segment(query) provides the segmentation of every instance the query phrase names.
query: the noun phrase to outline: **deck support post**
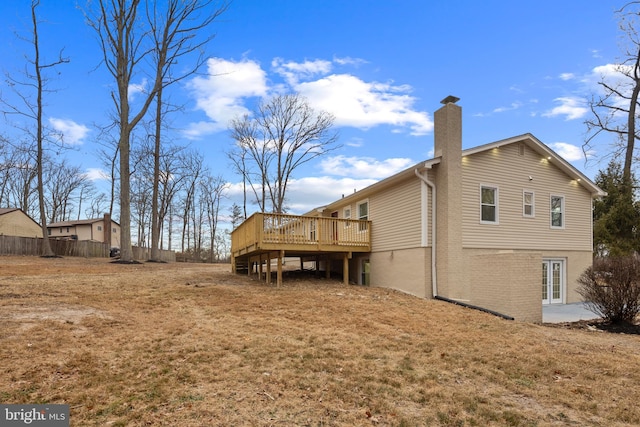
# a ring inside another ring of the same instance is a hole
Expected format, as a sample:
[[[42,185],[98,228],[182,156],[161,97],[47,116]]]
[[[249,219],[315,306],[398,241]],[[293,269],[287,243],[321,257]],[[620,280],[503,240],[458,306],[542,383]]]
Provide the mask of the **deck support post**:
[[[326,279],[330,279],[331,267],[331,257],[329,253],[326,257],[326,264],[325,266],[326,270],[325,275],[326,273]]]
[[[263,254],[259,255],[259,265],[258,267],[259,281],[262,281],[263,279],[263,264],[262,255]]]
[[[350,255],[349,253],[345,253],[343,257],[343,281],[344,285],[348,285],[349,283],[349,261]]]
[[[267,254],[266,265],[266,282],[267,284],[271,284],[271,252],[268,252]]]
[[[278,258],[277,275],[277,287],[280,287],[282,284],[283,277],[282,269],[283,263],[283,259],[285,255],[285,251],[280,249]]]

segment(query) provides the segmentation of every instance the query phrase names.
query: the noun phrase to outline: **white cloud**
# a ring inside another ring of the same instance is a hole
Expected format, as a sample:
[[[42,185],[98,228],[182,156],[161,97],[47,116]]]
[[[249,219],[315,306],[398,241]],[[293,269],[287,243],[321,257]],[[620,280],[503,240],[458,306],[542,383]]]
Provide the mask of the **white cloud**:
[[[326,174],[338,176],[347,176],[362,179],[381,179],[386,178],[410,166],[414,162],[410,159],[406,158],[391,158],[380,161],[373,158],[365,157],[349,157],[340,155],[323,159],[320,163],[321,170]]]
[[[88,127],[77,123],[72,120],[55,118],[51,117],[48,121],[55,130],[62,135],[62,141],[67,144],[72,145],[82,145],[83,140],[90,131]]]
[[[342,65],[346,65],[359,66],[363,64],[367,64],[369,62],[363,59],[347,57],[334,57],[333,61],[337,64]]]
[[[576,161],[585,159],[585,155],[581,147],[576,146],[568,143],[560,142],[548,144],[555,152],[568,161]]]
[[[299,80],[306,79],[319,75],[326,75],[332,70],[332,62],[324,60],[305,61],[301,63],[297,63],[292,61],[286,62],[281,58],[274,58],[271,64],[277,74],[278,73],[285,78],[289,85],[293,86],[298,83]]]
[[[187,137],[196,138],[205,134],[226,129],[230,120],[235,117],[251,113],[243,104],[244,98],[265,96],[268,90],[265,72],[257,62],[245,59],[238,61],[226,60],[219,58],[209,58],[207,65],[209,74],[205,77],[196,77],[189,82],[188,87],[192,92],[196,99],[197,108],[204,111],[211,122],[192,124],[187,132]]]
[[[304,214],[311,210],[333,202],[341,198],[375,183],[377,180],[373,179],[335,178],[323,176],[324,177],[308,177],[291,180],[288,185],[287,196],[287,205],[290,212],[297,214]]]
[[[326,176],[318,177],[305,177],[298,179],[290,179],[287,186],[287,201],[286,205],[289,213],[294,214],[304,214],[316,208],[326,205],[375,183],[378,180],[372,179],[360,179],[349,177],[338,178]],[[230,201],[242,205],[243,184],[239,182],[229,185],[226,195]],[[249,201],[247,207],[247,211],[249,215],[258,210],[258,206]]]
[[[128,88],[127,96],[129,101],[133,101],[133,100],[137,94],[146,92],[147,83],[148,83],[146,78],[143,78],[141,83],[137,84],[130,84]]]
[[[573,80],[575,77],[576,76],[572,73],[564,73],[560,74],[559,78],[564,81]]]
[[[99,168],[88,168],[84,174],[85,177],[91,181],[108,180],[110,180],[109,174],[105,171]]]
[[[364,146],[364,141],[362,138],[356,137],[352,137],[344,144],[351,147],[360,147]]]
[[[543,114],[544,117],[550,117],[565,116],[565,120],[570,120],[582,118],[587,114],[589,110],[585,105],[585,101],[581,98],[573,97],[561,97],[554,99],[554,102],[561,104]]]
[[[335,125],[367,129],[381,125],[396,126],[395,132],[408,130],[413,135],[423,135],[433,130],[433,122],[428,113],[415,109],[416,98],[410,95],[412,88],[408,85],[395,85],[390,83],[366,82],[351,74],[337,74],[327,75],[333,68],[332,61],[320,60],[297,62],[275,58],[271,64],[274,72],[285,79],[286,84],[268,83],[267,75],[257,62],[245,59],[237,62],[212,57],[208,62],[208,77],[195,77],[188,86],[196,98],[197,108],[204,111],[210,120],[207,124],[195,123],[189,126],[186,135],[192,139],[204,134],[226,129],[231,118],[249,113],[244,101],[253,97],[264,97],[271,93],[283,90],[296,92],[306,97],[313,108],[330,112],[336,117]],[[333,60],[341,66],[365,61],[347,58]]]
[[[423,135],[433,130],[433,122],[427,112],[413,110],[416,99],[408,94],[412,88],[407,85],[396,86],[386,83],[366,82],[352,75],[344,74],[334,74],[312,82],[306,82],[296,85],[295,89],[307,98],[315,108],[325,110],[335,115],[337,126],[350,126],[365,129],[384,124],[401,127],[409,127],[411,135]]]
[[[496,113],[500,113],[504,112],[518,109],[522,107],[523,103],[519,101],[518,101],[511,103],[511,105],[507,107],[500,107],[496,108],[491,112]]]

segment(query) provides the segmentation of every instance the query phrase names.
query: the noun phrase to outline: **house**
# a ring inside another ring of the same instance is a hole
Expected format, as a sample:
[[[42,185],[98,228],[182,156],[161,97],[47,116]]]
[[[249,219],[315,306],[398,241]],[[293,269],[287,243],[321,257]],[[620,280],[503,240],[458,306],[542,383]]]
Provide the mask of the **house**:
[[[53,239],[86,241],[103,242],[108,244],[110,248],[120,248],[120,228],[119,224],[111,219],[110,215],[105,214],[103,218],[70,221],[66,221],[51,223],[47,225],[49,237]]]
[[[392,288],[424,298],[442,298],[491,310],[519,320],[537,322],[542,321],[542,304],[561,304],[581,301],[576,291],[578,277],[592,262],[592,201],[606,194],[579,171],[531,134],[517,136],[462,151],[462,112],[455,97],[447,97],[434,116],[434,157],[301,217],[306,218],[365,221],[371,226],[332,223],[330,233],[339,238],[344,228],[366,231],[371,249],[355,248],[346,255],[341,267],[327,256],[326,271],[343,273],[352,283]],[[232,239],[232,258],[254,260],[261,247],[255,246],[244,253],[237,251]],[[266,257],[289,255],[285,250]]]
[[[23,237],[29,237],[33,238],[42,237],[42,229],[40,225],[22,210],[18,208],[0,208],[0,235]]]

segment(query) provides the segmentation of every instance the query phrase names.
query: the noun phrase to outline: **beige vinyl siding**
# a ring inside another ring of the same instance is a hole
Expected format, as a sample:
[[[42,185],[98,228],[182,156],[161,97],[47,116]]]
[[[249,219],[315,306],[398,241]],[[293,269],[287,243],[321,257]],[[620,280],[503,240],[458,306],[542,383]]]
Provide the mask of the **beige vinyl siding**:
[[[74,227],[72,227],[72,231],[75,227],[75,233],[80,241],[91,240],[92,240],[92,225],[86,224],[88,225],[77,225]]]
[[[23,212],[19,210],[16,210],[0,215],[0,233],[8,236],[29,237],[42,237],[42,229],[30,218]]]
[[[407,248],[421,247],[421,232],[422,228],[421,217],[421,205],[422,201],[421,192],[421,180],[414,176],[394,186],[373,194],[369,196],[369,217],[372,222],[372,251],[380,251]]]
[[[546,250],[591,250],[591,194],[579,184],[553,165],[553,160],[547,160],[526,146],[522,156],[519,151],[521,146],[516,142],[502,147],[464,157],[462,162],[463,176],[463,247],[468,248],[485,248]],[[480,184],[498,187],[499,224],[480,224],[480,188]],[[551,195],[564,196],[564,229],[551,229],[550,199]],[[535,202],[535,216],[531,218],[523,215],[523,190],[534,192]]]

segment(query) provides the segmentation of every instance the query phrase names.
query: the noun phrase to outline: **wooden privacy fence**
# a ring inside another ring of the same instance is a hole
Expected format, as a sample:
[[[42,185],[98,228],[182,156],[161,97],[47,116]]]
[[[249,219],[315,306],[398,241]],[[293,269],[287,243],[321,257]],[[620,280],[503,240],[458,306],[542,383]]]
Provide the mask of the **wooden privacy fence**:
[[[61,256],[80,257],[99,257],[108,258],[110,255],[110,249],[107,244],[100,242],[68,240],[59,240],[49,239],[50,245],[55,255]],[[37,256],[42,255],[42,238],[32,238],[0,235],[0,255],[14,255]],[[149,260],[151,250],[148,248],[141,248],[132,246],[134,259],[139,260]],[[175,262],[175,251],[160,250],[160,261]]]
[[[51,248],[55,255],[62,256],[87,257],[109,257],[109,247],[105,244],[100,242],[50,239],[49,241]],[[42,254],[42,238],[34,238],[10,236],[0,235],[0,255],[16,255],[39,256]]]
[[[134,260],[141,260],[146,261],[151,258],[151,248],[147,248],[132,246],[133,256]],[[159,261],[170,262],[176,262],[176,255],[175,251],[163,250],[159,250]]]

